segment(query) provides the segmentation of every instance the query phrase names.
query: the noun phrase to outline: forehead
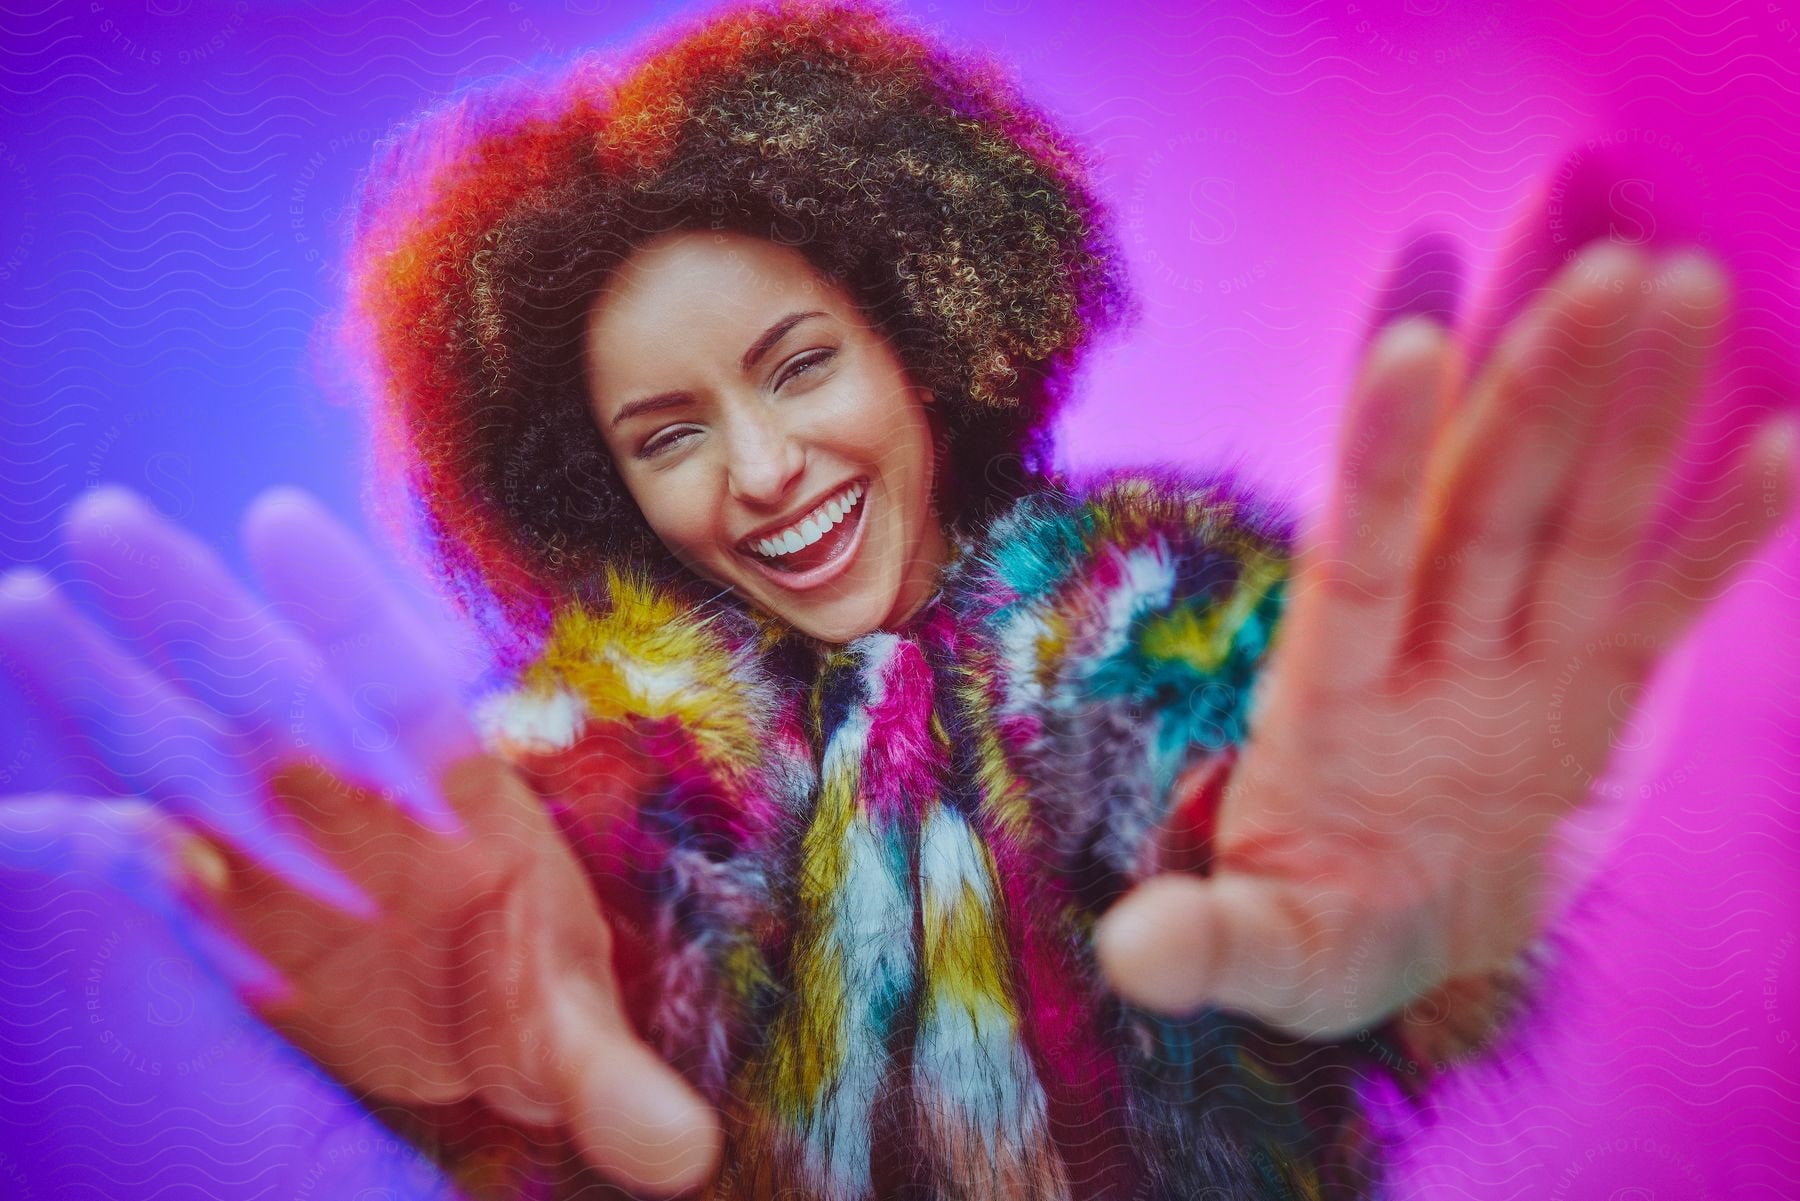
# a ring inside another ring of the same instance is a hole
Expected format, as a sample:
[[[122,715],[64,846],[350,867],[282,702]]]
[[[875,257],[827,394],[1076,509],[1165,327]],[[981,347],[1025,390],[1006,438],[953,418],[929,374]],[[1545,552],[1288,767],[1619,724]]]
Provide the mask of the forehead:
[[[745,235],[707,231],[685,231],[661,236],[638,248],[619,266],[595,300],[589,315],[588,338],[616,354],[633,344],[679,337],[690,345],[698,338],[752,339],[789,306],[801,303],[840,316],[845,301],[797,249]]]

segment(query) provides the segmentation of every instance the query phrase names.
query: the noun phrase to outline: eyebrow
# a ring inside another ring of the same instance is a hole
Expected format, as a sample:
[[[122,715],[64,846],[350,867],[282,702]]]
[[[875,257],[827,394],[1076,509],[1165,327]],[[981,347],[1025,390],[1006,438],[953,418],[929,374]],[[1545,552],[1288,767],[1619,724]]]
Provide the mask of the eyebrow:
[[[828,315],[821,311],[807,311],[787,314],[764,331],[742,356],[740,363],[741,370],[747,375],[785,335],[804,320]],[[691,394],[681,391],[663,393],[624,404],[610,422],[614,429],[633,417],[679,406],[691,399]]]
[[[802,322],[811,318],[826,315],[821,311],[793,312],[771,325],[745,353],[741,360],[741,369],[747,375],[760,361],[789,331]]]
[[[691,394],[684,392],[666,392],[651,397],[630,402],[622,406],[611,422],[612,427],[616,428],[633,417],[682,405],[691,399]]]

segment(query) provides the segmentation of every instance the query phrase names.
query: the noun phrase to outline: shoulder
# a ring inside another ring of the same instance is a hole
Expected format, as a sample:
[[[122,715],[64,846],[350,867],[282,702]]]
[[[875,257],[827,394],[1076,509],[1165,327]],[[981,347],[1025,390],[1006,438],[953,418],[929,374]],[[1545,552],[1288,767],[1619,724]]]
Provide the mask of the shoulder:
[[[546,754],[568,749],[593,727],[682,730],[712,767],[740,768],[760,759],[766,715],[776,707],[778,684],[767,652],[773,640],[770,630],[745,609],[701,601],[687,591],[637,575],[609,572],[601,605],[572,604],[555,616],[548,638],[533,662],[511,684],[489,697],[479,710],[488,744],[508,754]]]
[[[1044,685],[1079,683],[1086,697],[1117,691],[1144,698],[1167,687],[1222,675],[1238,676],[1264,652],[1279,616],[1296,527],[1290,503],[1249,485],[1238,471],[1153,467],[1116,469],[1046,487],[1023,498],[989,526],[972,557],[976,590],[990,600],[985,616],[1004,644],[1015,672],[1027,673]]]
[[[1249,486],[1237,472],[1139,468],[1110,471],[1027,495],[988,528],[967,556],[966,615],[985,631],[982,667],[1006,743],[1016,754],[1054,840],[1054,854],[1089,905],[1097,906],[1174,854],[1161,840],[1180,781],[1196,770],[1199,790],[1223,772],[1250,729],[1256,685],[1279,627],[1295,526],[1287,504]]]
[[[994,580],[1021,601],[1035,600],[1134,553],[1171,558],[1199,556],[1287,557],[1295,533],[1290,504],[1248,483],[1241,472],[1226,467],[1208,470],[1159,466],[1116,468],[1084,476],[1059,479],[1021,498],[984,530],[982,557]]]

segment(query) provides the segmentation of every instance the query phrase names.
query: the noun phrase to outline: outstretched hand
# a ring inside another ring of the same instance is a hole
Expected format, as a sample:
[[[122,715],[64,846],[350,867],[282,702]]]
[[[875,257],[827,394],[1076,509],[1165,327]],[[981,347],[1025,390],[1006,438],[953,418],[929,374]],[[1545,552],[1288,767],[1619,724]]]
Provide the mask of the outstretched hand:
[[[160,828],[186,898],[250,952],[223,964],[249,1005],[353,1089],[403,1105],[478,1099],[513,1121],[563,1130],[593,1166],[640,1191],[690,1188],[711,1168],[720,1140],[715,1115],[632,1031],[620,1003],[607,926],[579,866],[540,802],[512,767],[478,747],[441,639],[386,586],[366,549],[304,494],[268,493],[247,517],[246,545],[273,606],[254,598],[205,547],[126,491],[107,488],[78,503],[63,530],[72,572],[104,611],[118,638],[80,616],[46,576],[18,571],[0,581],[0,650],[21,668],[48,714],[78,731],[125,791],[148,797],[167,818]]]
[[[1586,799],[1625,717],[1608,699],[1631,694],[1793,505],[1795,454],[1792,421],[1770,422],[1665,542],[1651,535],[1728,308],[1727,283],[1715,262],[1694,251],[1654,262],[1634,248],[1602,242],[1583,252],[1507,327],[1471,382],[1458,342],[1434,320],[1413,316],[1387,327],[1368,349],[1346,418],[1331,503],[1297,559],[1287,610],[1259,689],[1250,737],[1220,804],[1210,878],[1168,875],[1148,880],[1103,919],[1098,946],[1103,965],[1124,996],[1154,1009],[1181,1012],[1206,1003],[1243,1011],[1303,1036],[1336,1037],[1365,1027],[1447,979],[1509,967],[1539,931],[1551,893],[1558,824]]]

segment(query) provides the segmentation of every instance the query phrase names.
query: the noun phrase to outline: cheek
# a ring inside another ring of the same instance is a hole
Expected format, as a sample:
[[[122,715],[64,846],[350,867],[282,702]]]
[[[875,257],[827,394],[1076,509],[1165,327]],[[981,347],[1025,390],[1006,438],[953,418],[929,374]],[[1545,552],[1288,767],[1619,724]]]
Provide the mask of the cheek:
[[[716,544],[715,509],[704,489],[684,486],[675,479],[664,479],[634,487],[633,495],[650,528],[669,549],[682,558],[704,559],[719,554]]]
[[[935,427],[922,406],[910,404],[889,413],[880,427],[890,431],[884,457],[890,469],[898,471],[903,477],[909,492],[928,494],[932,488],[937,443]]]

